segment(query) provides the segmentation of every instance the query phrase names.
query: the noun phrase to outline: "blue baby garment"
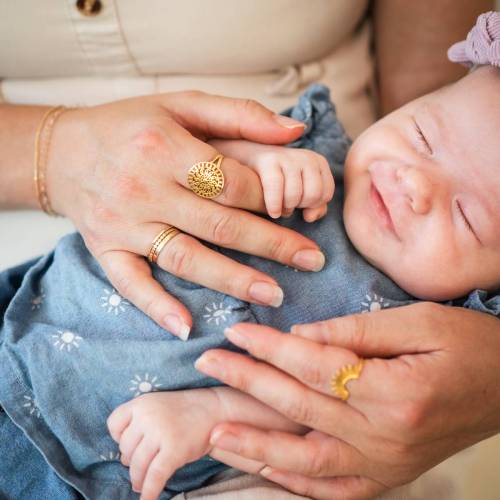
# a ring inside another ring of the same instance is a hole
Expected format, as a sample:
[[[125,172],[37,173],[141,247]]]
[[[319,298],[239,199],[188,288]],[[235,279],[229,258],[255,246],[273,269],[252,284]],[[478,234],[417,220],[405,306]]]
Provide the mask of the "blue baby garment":
[[[61,477],[88,499],[135,499],[139,496],[131,490],[127,468],[120,464],[118,447],[107,432],[106,419],[118,405],[147,392],[196,388],[217,385],[217,381],[204,376],[194,369],[193,362],[207,349],[218,347],[234,349],[224,338],[223,330],[235,322],[265,323],[286,332],[293,324],[322,320],[337,316],[404,305],[414,300],[387,277],[367,263],[354,249],[346,236],[342,220],[342,168],[350,142],[337,119],[326,88],[317,85],[309,88],[288,114],[308,124],[303,137],[290,146],[313,149],[326,157],[335,175],[336,192],[325,218],[313,224],[305,223],[300,212],[277,223],[302,233],[318,243],[327,258],[325,268],[319,273],[301,272],[271,261],[212,246],[226,255],[273,276],[284,290],[284,303],[279,309],[253,305],[180,279],[154,266],[153,275],[168,291],[186,305],[193,315],[194,324],[189,341],[184,343],[161,328],[116,292],[78,234],[69,235],[61,240],[53,252],[35,262],[23,276],[15,294],[9,300],[0,330],[0,403],[14,423],[20,427]],[[225,466],[205,457],[183,467],[170,479],[161,499],[169,498],[179,492],[198,488]],[[467,299],[464,305],[499,315],[500,300],[478,291]]]

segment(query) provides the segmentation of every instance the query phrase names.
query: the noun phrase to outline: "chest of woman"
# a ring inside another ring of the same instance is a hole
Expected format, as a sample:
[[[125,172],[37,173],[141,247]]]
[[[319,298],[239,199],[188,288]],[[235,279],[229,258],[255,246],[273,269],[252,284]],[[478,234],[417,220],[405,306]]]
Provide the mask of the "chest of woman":
[[[367,0],[311,0],[307,1],[295,0],[185,0],[181,2],[173,0],[48,0],[19,0],[15,2],[3,2],[0,6],[0,78],[58,77],[102,75],[206,74],[242,74],[265,72],[317,59],[329,53],[351,33],[366,9]]]

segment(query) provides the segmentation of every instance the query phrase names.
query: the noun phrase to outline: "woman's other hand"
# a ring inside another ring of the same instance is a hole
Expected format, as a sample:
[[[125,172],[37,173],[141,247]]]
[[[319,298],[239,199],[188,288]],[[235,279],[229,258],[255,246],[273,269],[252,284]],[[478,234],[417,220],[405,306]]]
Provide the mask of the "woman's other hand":
[[[115,289],[163,327],[185,339],[190,331],[191,316],[188,310],[164,290],[152,276],[151,269],[145,258],[155,237],[170,224],[183,232],[169,241],[157,260],[160,267],[180,277],[250,302],[278,306],[283,294],[273,278],[236,262],[204,246],[199,240],[257,255],[306,270],[316,268],[322,256],[316,244],[295,232],[278,226],[246,211],[263,212],[265,208],[261,186],[257,174],[249,168],[230,158],[225,158],[221,166],[225,177],[225,185],[221,194],[213,200],[198,197],[187,186],[188,169],[196,162],[212,160],[218,152],[204,141],[213,137],[240,138],[280,145],[296,138],[304,131],[301,123],[275,114],[253,101],[217,97],[198,92],[185,92],[136,98],[94,107],[71,110],[61,116],[54,131],[47,175],[48,190],[54,210],[70,218],[81,233],[89,250],[99,262]]]
[[[310,325],[297,325],[290,336],[264,326],[242,324],[231,327],[227,337],[235,344],[246,349],[255,359],[222,350],[207,351],[195,364],[199,370],[255,397],[291,419],[312,429],[311,433],[304,437],[278,432],[268,432],[235,423],[220,424],[212,433],[211,443],[228,459],[228,453],[268,465],[261,472],[266,477],[299,494],[320,499],[353,498],[370,498],[382,491],[409,482],[456,452],[497,433],[500,429],[500,321],[494,317],[469,310],[426,303],[421,303],[399,308],[339,318]],[[346,403],[331,394],[331,378],[343,365],[356,363],[362,357],[366,361],[359,379],[347,383],[350,396]]]

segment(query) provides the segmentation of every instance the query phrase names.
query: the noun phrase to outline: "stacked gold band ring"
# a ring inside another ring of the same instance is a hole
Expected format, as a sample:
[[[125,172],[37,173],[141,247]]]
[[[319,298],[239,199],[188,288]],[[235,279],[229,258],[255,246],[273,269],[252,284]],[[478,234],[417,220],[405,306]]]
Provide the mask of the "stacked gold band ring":
[[[173,226],[169,226],[169,227],[161,231],[154,239],[150,248],[147,258],[152,263],[156,263],[158,259],[159,255],[167,243],[173,238],[182,232]]]
[[[340,368],[334,376],[331,381],[331,389],[334,396],[338,397],[344,401],[347,401],[350,395],[350,394],[346,387],[347,382],[358,379],[360,377],[362,370],[364,366],[364,360],[362,359],[355,365],[348,364]]]
[[[222,154],[218,154],[212,161],[202,161],[195,164],[191,167],[188,173],[188,184],[190,189],[199,196],[205,198],[214,198],[222,192],[224,185],[224,176],[220,166],[224,158]]]

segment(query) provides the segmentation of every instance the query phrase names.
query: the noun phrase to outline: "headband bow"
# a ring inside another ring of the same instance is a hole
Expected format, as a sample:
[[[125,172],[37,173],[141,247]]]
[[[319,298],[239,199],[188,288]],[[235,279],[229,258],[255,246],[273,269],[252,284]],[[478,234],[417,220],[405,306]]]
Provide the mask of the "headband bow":
[[[482,65],[491,65],[500,67],[500,12],[496,12],[490,11],[479,16],[476,22],[476,24],[468,34],[466,40],[456,43],[449,48],[448,53],[448,58],[453,62],[458,62],[469,67],[477,64]]]

